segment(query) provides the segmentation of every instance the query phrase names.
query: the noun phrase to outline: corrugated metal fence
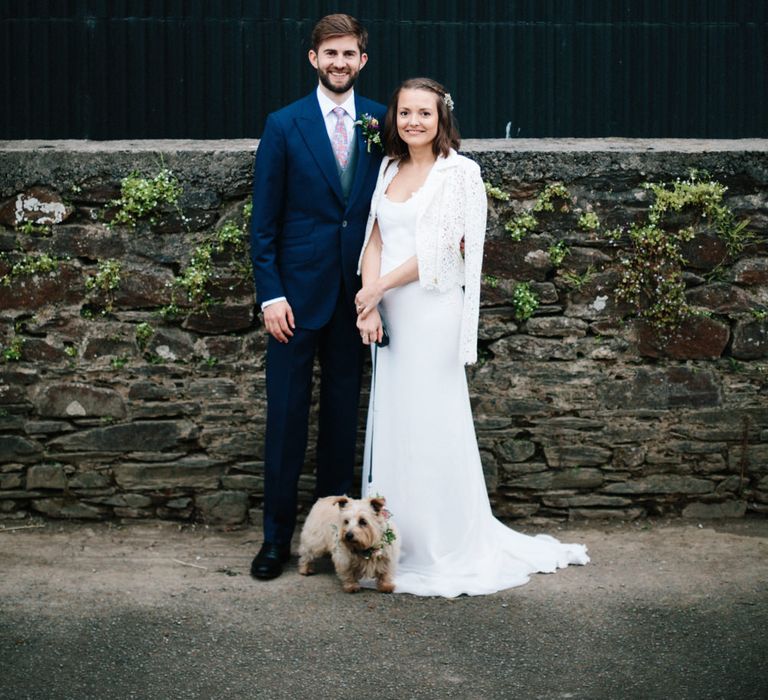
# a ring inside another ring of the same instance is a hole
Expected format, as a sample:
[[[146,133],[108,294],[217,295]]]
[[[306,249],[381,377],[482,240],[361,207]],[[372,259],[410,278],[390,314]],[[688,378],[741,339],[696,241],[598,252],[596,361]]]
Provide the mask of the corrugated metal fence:
[[[0,138],[230,138],[259,136],[266,114],[308,92],[317,82],[305,55],[313,22],[328,12],[345,11],[360,18],[370,30],[369,61],[358,84],[361,92],[383,102],[402,78],[426,74],[446,84],[453,95],[464,137],[621,136],[646,137],[751,137],[768,135],[768,3],[763,0],[521,0],[478,2],[467,0],[362,0],[358,2],[204,0],[0,0],[0,85]]]

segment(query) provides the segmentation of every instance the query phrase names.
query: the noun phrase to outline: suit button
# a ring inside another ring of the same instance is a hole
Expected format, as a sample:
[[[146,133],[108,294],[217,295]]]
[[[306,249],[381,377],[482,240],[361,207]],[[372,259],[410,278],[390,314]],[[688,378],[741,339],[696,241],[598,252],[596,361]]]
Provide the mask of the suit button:
[[[342,223],[342,227],[345,228],[347,227],[348,223],[345,219]]]

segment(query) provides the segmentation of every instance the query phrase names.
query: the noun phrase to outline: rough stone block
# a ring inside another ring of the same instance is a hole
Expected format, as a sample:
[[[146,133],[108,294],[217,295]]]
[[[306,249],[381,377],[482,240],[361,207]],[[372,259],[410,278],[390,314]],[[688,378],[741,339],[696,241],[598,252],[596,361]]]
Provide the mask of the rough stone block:
[[[68,485],[64,468],[60,465],[36,465],[29,468],[27,472],[26,488],[30,490],[37,489],[43,489],[62,490]]]
[[[205,378],[191,381],[189,385],[188,390],[190,398],[194,398],[210,400],[216,400],[229,399],[236,396],[238,388],[234,380],[219,378]]]
[[[197,456],[169,463],[131,464],[120,464],[113,467],[114,478],[120,488],[128,490],[141,491],[161,490],[170,488],[179,489],[209,490],[217,488],[224,469],[223,465],[203,457]]]
[[[724,241],[715,235],[702,233],[695,236],[691,241],[684,242],[679,246],[688,266],[700,270],[711,270],[724,262],[728,254],[727,248]]]
[[[680,366],[664,369],[641,368],[635,371],[633,376],[627,380],[603,381],[597,389],[600,403],[608,408],[638,409],[700,408],[720,405],[722,401],[719,375],[712,369],[696,369]]]
[[[599,488],[603,483],[604,478],[601,471],[597,469],[576,467],[568,469],[554,471],[551,486],[554,489],[577,489],[581,488],[586,489]]]
[[[51,253],[61,257],[84,258],[92,261],[122,258],[126,252],[123,233],[106,229],[102,226],[90,225],[65,225],[57,228],[56,234],[51,240]]]
[[[138,354],[136,344],[130,340],[111,337],[94,336],[87,339],[85,348],[82,355],[84,360],[94,360],[116,358],[130,358],[134,357]]]
[[[730,469],[734,471],[740,471],[743,464],[749,473],[768,473],[768,444],[761,444],[759,445],[749,445],[745,446],[741,445],[730,447],[728,454],[728,464]]]
[[[150,508],[144,509],[129,508],[121,507],[114,507],[113,511],[115,516],[119,518],[134,519],[147,518],[151,518],[155,516],[155,510]]]
[[[525,325],[526,332],[532,335],[538,336],[568,338],[569,337],[585,337],[589,327],[587,323],[579,319],[574,318],[556,317],[554,318],[532,318],[527,321]]]
[[[598,446],[588,445],[560,445],[544,447],[544,449],[548,464],[553,467],[572,467],[595,466],[606,464],[611,460],[612,454],[610,450]]]
[[[744,320],[737,322],[733,334],[733,342],[731,352],[734,357],[741,360],[749,360],[760,359],[768,357],[768,319],[755,320]]]
[[[523,281],[544,281],[548,271],[552,269],[552,263],[546,251],[551,243],[550,237],[530,236],[519,242],[512,242],[508,239],[494,239],[490,238],[485,242],[483,269],[485,274],[498,277]]]
[[[0,462],[11,461],[20,461],[25,462],[36,457],[42,453],[42,446],[38,443],[20,436],[12,435],[0,435]]]
[[[768,258],[749,258],[737,261],[732,270],[732,278],[735,283],[746,285],[768,285]]]
[[[63,223],[75,209],[65,203],[58,193],[50,189],[42,187],[33,187],[23,192],[18,194],[13,198],[0,205],[0,224],[13,227],[29,222],[46,226]]]
[[[628,482],[611,483],[603,488],[603,492],[607,494],[625,494],[629,495],[648,494],[701,494],[710,493],[715,489],[712,481],[693,477],[670,474],[658,474]]]
[[[620,300],[616,294],[616,288],[620,280],[619,274],[612,269],[592,275],[579,289],[570,289],[568,296],[568,304],[565,310],[565,316],[580,318],[592,321],[607,318],[618,319],[630,313],[632,309],[627,303]],[[561,287],[568,288],[573,286],[562,276],[558,278],[558,283]]]
[[[52,441],[51,446],[67,451],[113,451],[124,452],[147,451],[161,452],[174,449],[180,444],[193,438],[196,434],[196,427],[188,421],[181,420],[177,421],[151,421],[121,424],[86,430],[61,437]]]
[[[246,493],[238,491],[220,491],[213,494],[199,495],[195,497],[195,505],[198,513],[204,522],[225,525],[235,525],[243,523],[246,519],[249,503],[249,499]]]
[[[12,309],[36,310],[51,304],[74,304],[81,300],[84,294],[84,284],[83,277],[80,271],[74,264],[63,262],[52,272],[23,275],[15,279],[11,286],[0,285],[0,311]]]
[[[123,399],[117,392],[113,390],[75,382],[60,383],[56,382],[41,389],[35,398],[35,404],[39,414],[46,417],[63,418],[109,417],[120,419],[125,417],[126,411]]]
[[[745,516],[747,508],[746,502],[742,501],[727,501],[722,503],[711,503],[697,502],[689,504],[683,509],[682,514],[683,518],[702,519],[741,518]]]
[[[257,491],[263,493],[264,487],[264,478],[261,476],[257,476],[249,474],[230,474],[221,478],[221,484],[224,489],[247,491]]]
[[[166,385],[157,381],[141,380],[132,383],[129,389],[128,398],[133,401],[166,401],[178,397],[179,393],[178,389]]]
[[[504,359],[545,360],[574,360],[578,357],[575,349],[571,343],[564,343],[560,340],[543,339],[519,334],[503,338],[491,344],[490,349],[495,356]]]
[[[748,311],[755,306],[755,301],[749,293],[737,287],[724,283],[718,283],[713,285],[703,286],[687,291],[686,296],[689,304],[722,314]]]
[[[69,422],[63,421],[43,421],[31,420],[26,422],[25,426],[25,432],[29,435],[33,436],[38,435],[50,435],[60,433],[70,432],[74,429]]]
[[[108,510],[83,503],[78,501],[59,498],[51,498],[49,499],[40,499],[32,501],[32,507],[37,511],[51,518],[86,520],[100,520],[108,517]]]
[[[22,474],[14,472],[12,473],[8,473],[0,474],[0,490],[9,490],[22,488]]]
[[[146,508],[152,505],[152,498],[140,494],[129,493],[125,494],[116,494],[105,497],[93,498],[88,499],[89,502],[103,505],[107,505],[115,507],[135,509]]]
[[[175,328],[165,327],[156,329],[148,344],[147,348],[147,352],[153,353],[166,362],[187,361],[192,357],[194,350],[194,342],[190,334]]]
[[[22,357],[25,362],[40,364],[55,364],[65,361],[67,357],[62,346],[55,345],[42,338],[26,337],[22,352]]]
[[[510,519],[531,517],[539,511],[540,507],[539,503],[520,503],[504,501],[495,504],[494,511],[501,519],[509,518]]]
[[[221,334],[249,329],[254,321],[254,303],[252,299],[246,302],[215,304],[204,312],[190,314],[184,321],[182,325],[184,329],[201,333]]]
[[[547,471],[549,467],[546,463],[532,462],[522,462],[516,463],[504,462],[499,469],[502,476],[502,480],[507,480],[516,478],[519,474],[528,474],[538,472]]]
[[[179,498],[175,498],[168,501],[164,506],[171,509],[181,510],[186,509],[191,507],[193,503],[192,499],[188,497],[183,497]]]
[[[102,472],[92,471],[77,473],[69,480],[68,487],[73,490],[92,490],[109,488],[112,484],[112,480],[110,476]]]
[[[707,317],[693,317],[684,321],[667,342],[661,341],[654,329],[647,322],[637,321],[634,325],[634,333],[637,341],[638,351],[642,356],[658,358],[665,357],[681,360],[708,359],[716,359],[722,356],[730,338],[730,330],[728,325]]]
[[[125,266],[121,272],[120,283],[117,289],[113,293],[113,304],[115,308],[128,309],[152,308],[168,304],[171,300],[171,288],[174,278],[172,273],[165,269],[150,269],[133,266]],[[96,297],[96,300],[104,301],[104,297]]]
[[[588,520],[604,520],[602,519],[633,521],[646,515],[645,508],[637,507],[623,509],[597,508],[574,508],[569,510],[569,519],[577,520],[581,519]]]
[[[495,447],[495,452],[502,462],[523,462],[533,456],[536,451],[536,444],[527,440],[513,440],[499,441]]]
[[[646,452],[645,448],[638,446],[616,446],[613,451],[613,459],[612,466],[617,469],[634,469],[642,465],[645,459]]]
[[[513,318],[513,312],[510,307],[499,309],[486,309],[481,311],[479,321],[478,337],[482,340],[495,340],[511,334],[517,332],[518,328]]]
[[[597,494],[568,494],[566,495],[546,495],[542,497],[542,502],[548,506],[558,508],[610,507],[615,508],[632,505],[631,499],[618,496],[608,496]]]

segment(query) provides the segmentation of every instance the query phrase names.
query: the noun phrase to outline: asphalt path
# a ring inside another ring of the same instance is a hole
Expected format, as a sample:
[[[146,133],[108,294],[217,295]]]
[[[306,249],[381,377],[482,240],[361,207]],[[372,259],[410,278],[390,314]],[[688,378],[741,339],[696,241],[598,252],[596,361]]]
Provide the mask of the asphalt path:
[[[699,523],[680,520],[519,528],[532,534],[546,530],[563,541],[587,543],[593,563],[531,578],[529,584],[488,596],[445,599],[382,594],[366,589],[354,595],[343,593],[328,561],[313,578],[297,575],[295,557],[282,577],[270,582],[252,581],[247,572],[261,539],[257,529],[232,532],[154,522],[128,525],[43,523],[39,528],[11,522],[0,525],[0,699],[335,698],[590,699],[637,698],[768,698],[768,520]]]

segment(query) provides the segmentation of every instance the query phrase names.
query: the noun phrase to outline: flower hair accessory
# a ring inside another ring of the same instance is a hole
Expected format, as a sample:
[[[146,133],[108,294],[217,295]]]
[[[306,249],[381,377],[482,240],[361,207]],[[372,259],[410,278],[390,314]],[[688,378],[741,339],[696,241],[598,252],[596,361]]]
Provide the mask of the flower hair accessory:
[[[354,126],[360,126],[362,134],[366,140],[367,146],[367,150],[370,154],[372,144],[376,145],[382,150],[380,127],[379,121],[369,113],[364,113],[360,115],[360,119],[354,122]]]
[[[454,109],[454,103],[450,93],[446,92],[443,96],[443,100],[449,111],[453,111]]]

